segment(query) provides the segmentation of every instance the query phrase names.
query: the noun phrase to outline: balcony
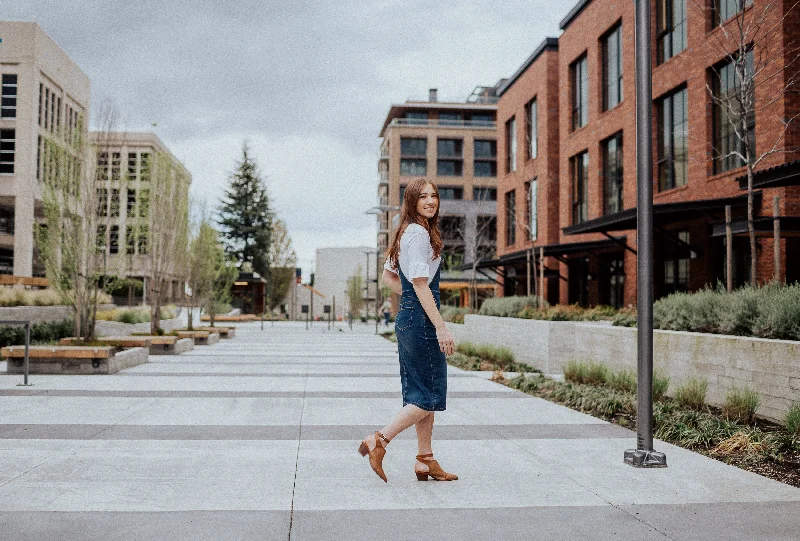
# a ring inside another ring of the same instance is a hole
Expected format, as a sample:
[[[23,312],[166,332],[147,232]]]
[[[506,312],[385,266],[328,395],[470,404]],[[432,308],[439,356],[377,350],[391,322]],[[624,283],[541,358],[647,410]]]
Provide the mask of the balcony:
[[[407,127],[412,126],[445,128],[456,129],[475,129],[496,130],[496,122],[492,122],[480,120],[462,120],[418,119],[395,118],[390,122],[390,126],[400,126]]]

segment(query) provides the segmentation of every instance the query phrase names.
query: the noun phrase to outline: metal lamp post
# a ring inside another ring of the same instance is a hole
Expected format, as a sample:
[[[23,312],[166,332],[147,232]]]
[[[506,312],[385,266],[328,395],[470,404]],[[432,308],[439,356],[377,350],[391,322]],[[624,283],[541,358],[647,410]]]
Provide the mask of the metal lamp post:
[[[376,259],[376,274],[375,281],[376,285],[375,298],[375,319],[376,317],[375,333],[378,334],[379,330],[379,325],[378,321],[379,313],[379,307],[378,303],[380,283],[379,279],[380,275],[380,251],[377,247],[375,251]],[[364,214],[379,215],[385,212],[395,212],[400,210],[400,206],[382,205],[378,205],[367,210]],[[368,262],[366,266],[370,266]],[[367,282],[367,290],[369,285]]]
[[[637,349],[638,353],[637,374],[637,448],[624,451],[624,463],[637,467],[666,467],[666,455],[653,450],[653,414],[652,409],[653,347],[653,213],[652,190],[653,175],[652,166],[652,125],[651,38],[650,25],[651,19],[650,0],[635,0],[636,102],[636,151],[637,173],[637,306],[638,312]]]

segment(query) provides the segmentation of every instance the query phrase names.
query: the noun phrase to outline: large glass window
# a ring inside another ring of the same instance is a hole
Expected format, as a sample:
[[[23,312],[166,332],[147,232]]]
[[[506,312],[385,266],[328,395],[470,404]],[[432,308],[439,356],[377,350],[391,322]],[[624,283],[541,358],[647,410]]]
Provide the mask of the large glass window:
[[[151,177],[151,157],[150,153],[142,153],[140,156],[140,180],[144,182],[150,181]]]
[[[103,224],[99,224],[96,229],[96,248],[104,253],[107,246],[107,225]]]
[[[437,144],[437,176],[462,176],[463,172],[463,141],[460,139],[438,139]]]
[[[665,255],[664,266],[664,278],[663,282],[665,295],[680,291],[688,291],[689,287],[690,251],[690,237],[688,231],[679,231],[675,238],[670,238],[665,242],[664,251]]]
[[[405,119],[407,124],[427,124],[428,118],[428,113],[424,111],[410,111],[405,114]]]
[[[474,140],[474,177],[495,177],[497,174],[497,146],[495,140]]]
[[[506,173],[516,171],[517,153],[516,122],[515,116],[506,122]]]
[[[128,225],[126,228],[126,254],[131,255],[135,254],[136,242],[135,234],[135,230],[134,226]]]
[[[603,153],[603,172],[604,194],[604,214],[607,215],[617,213],[623,211],[623,136],[621,131],[610,138],[604,141],[602,145]]]
[[[16,118],[17,94],[17,74],[3,74],[1,79],[2,87],[0,99],[0,118]]]
[[[720,25],[741,11],[746,7],[752,5],[753,0],[712,0],[713,7],[712,12],[714,25]]]
[[[96,170],[96,180],[108,180],[109,164],[109,152],[99,152],[98,154]]]
[[[538,181],[535,179],[525,184],[526,191],[527,221],[529,235],[529,239],[535,241],[538,235]]]
[[[603,110],[608,110],[619,104],[623,99],[623,71],[622,48],[622,30],[621,25],[618,25],[602,39],[603,67]]]
[[[136,194],[136,190],[131,188],[127,188],[127,195],[126,216],[130,217],[134,217],[135,215]]]
[[[657,63],[661,64],[686,49],[687,43],[686,0],[657,0],[657,29]]]
[[[570,161],[572,192],[572,224],[578,224],[587,221],[588,217],[588,177],[589,159],[588,152],[586,151],[572,157]]]
[[[688,154],[687,144],[688,140],[687,90],[683,88],[669,94],[657,102],[658,116],[658,167],[659,191],[667,190],[687,184]]]
[[[439,112],[438,115],[439,125],[450,125],[450,126],[462,124],[463,120],[461,113],[443,112]]]
[[[751,49],[747,54],[743,63],[737,67],[738,61],[732,60],[721,64],[712,69],[714,122],[714,173],[720,173],[744,166],[745,145],[747,141],[751,155],[755,150],[755,116],[752,79],[753,67],[753,53]]]
[[[401,149],[400,174],[404,176],[414,176],[418,175],[423,176],[427,174],[427,139],[423,138],[401,138]]]
[[[570,65],[571,82],[572,112],[571,125],[573,130],[577,129],[584,126],[588,123],[588,65],[586,53]]]
[[[0,174],[14,174],[15,170],[15,158],[16,138],[15,129],[2,129],[0,132]]]
[[[111,169],[111,176],[112,180],[120,180],[121,168],[121,154],[118,152],[112,152]]]
[[[119,225],[110,225],[109,236],[109,254],[115,254],[119,253]]]
[[[137,176],[137,155],[134,151],[128,154],[128,159],[127,180],[135,180]]]
[[[438,186],[440,200],[459,200],[463,199],[463,187]]]
[[[536,97],[526,104],[526,128],[527,150],[528,159],[535,159],[538,155],[538,107]]]
[[[464,242],[466,231],[466,222],[464,216],[450,215],[445,216],[440,216],[440,222],[439,222],[442,240],[445,241],[455,241]]]
[[[513,246],[516,242],[516,190],[511,190],[505,194],[505,202],[506,210],[505,214],[506,220],[506,246]]]

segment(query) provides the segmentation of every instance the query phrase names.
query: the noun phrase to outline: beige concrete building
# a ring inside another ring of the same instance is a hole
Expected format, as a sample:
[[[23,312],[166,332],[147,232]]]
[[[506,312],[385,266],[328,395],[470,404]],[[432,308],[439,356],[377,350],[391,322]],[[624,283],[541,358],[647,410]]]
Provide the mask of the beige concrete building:
[[[371,316],[375,314],[376,273],[382,273],[383,258],[378,263],[381,268],[376,268],[376,261],[375,248],[363,247],[336,247],[320,248],[316,251],[314,288],[325,295],[325,301],[315,304],[314,311],[315,316],[323,316],[323,305],[328,304],[333,310],[333,297],[336,301],[335,314],[340,317],[347,317],[349,301],[347,290],[349,279],[356,274],[361,274],[364,286],[361,297],[365,299],[365,308]]]
[[[463,306],[469,303],[469,283],[472,278],[471,271],[457,270],[466,263],[494,255],[496,239],[497,175],[496,114],[497,91],[506,81],[502,80],[494,87],[479,87],[465,102],[439,101],[436,89],[430,89],[428,101],[409,101],[391,106],[379,135],[382,139],[378,169],[378,228],[377,245],[381,253],[385,253],[404,193],[405,186],[414,179],[424,177],[436,183],[440,191],[440,227],[444,243],[441,290],[443,303]],[[490,277],[479,275],[478,297],[494,296],[495,284]]]
[[[178,209],[176,205],[188,205],[188,193],[192,178],[189,172],[154,133],[144,132],[91,132],[90,137],[96,160],[94,181],[97,197],[98,231],[98,246],[106,250],[108,274],[145,281],[153,275],[152,268],[153,263],[149,249],[151,233],[154,229],[151,200],[155,197],[166,197],[164,193],[152,193],[154,179],[163,178],[167,180],[159,181],[157,191],[164,191],[161,182],[174,183],[176,212],[188,215],[185,209]],[[166,298],[178,298],[183,292],[184,274],[182,269],[169,269],[170,283]]]
[[[42,217],[42,185],[47,176],[56,173],[56,155],[65,156],[69,176],[78,179],[85,164],[81,150],[86,139],[86,122],[90,96],[90,80],[69,57],[36,23],[0,21],[0,81],[1,85],[0,124],[0,274],[22,277],[44,276],[44,267],[38,263],[34,246],[34,223]]]

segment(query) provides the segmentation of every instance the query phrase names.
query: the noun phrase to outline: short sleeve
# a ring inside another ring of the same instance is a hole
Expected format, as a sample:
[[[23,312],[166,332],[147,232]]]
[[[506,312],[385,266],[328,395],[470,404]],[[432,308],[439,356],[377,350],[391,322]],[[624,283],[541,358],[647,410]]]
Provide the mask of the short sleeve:
[[[399,274],[397,268],[393,265],[392,264],[391,258],[387,257],[383,268],[395,274]]]
[[[409,280],[422,277],[430,279],[429,255],[430,245],[429,234],[425,231],[415,231],[408,231],[409,237],[407,245],[403,247],[406,251],[408,271],[406,274]]]

